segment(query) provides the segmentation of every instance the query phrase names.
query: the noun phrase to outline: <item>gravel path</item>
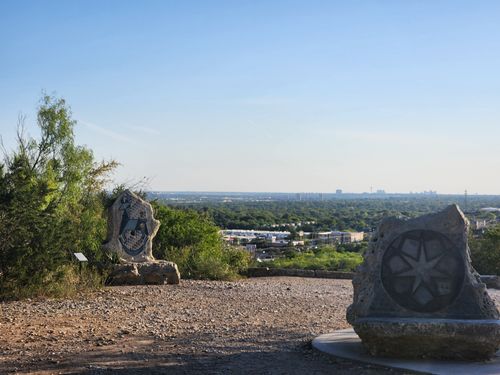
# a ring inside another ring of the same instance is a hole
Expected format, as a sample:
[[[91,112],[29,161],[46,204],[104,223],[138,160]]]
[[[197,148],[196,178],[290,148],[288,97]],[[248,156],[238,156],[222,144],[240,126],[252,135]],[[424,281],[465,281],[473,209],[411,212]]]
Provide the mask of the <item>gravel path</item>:
[[[284,278],[257,278],[231,282],[197,281],[182,280],[180,285],[124,287],[110,287],[96,293],[66,300],[30,301],[0,303],[0,373],[27,373],[50,374],[54,373],[125,374],[242,374],[402,374],[403,372],[333,358],[311,350],[310,342],[316,335],[348,327],[344,316],[346,308],[352,299],[352,286],[349,280]],[[500,292],[492,291],[496,301],[500,303]]]

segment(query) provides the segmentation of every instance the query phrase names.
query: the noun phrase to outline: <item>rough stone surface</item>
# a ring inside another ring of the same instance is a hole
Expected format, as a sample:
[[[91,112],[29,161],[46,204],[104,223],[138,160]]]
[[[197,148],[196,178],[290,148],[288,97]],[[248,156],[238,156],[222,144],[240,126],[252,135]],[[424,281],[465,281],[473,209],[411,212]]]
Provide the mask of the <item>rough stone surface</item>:
[[[315,270],[315,277],[322,278],[344,279],[351,279],[354,277],[354,273],[352,272],[328,271],[330,270]]]
[[[109,277],[108,285],[133,285],[154,284],[158,285],[167,284],[178,284],[180,280],[180,274],[176,264],[172,262],[162,261],[158,261],[154,262],[134,263],[128,263],[116,265]]]
[[[356,331],[363,340],[363,344],[369,348],[370,354],[382,357],[390,357],[397,353],[396,357],[407,358],[413,358],[418,357],[427,358],[471,360],[485,360],[494,355],[498,347],[498,339],[500,335],[500,322],[496,320],[463,320],[451,319],[367,318],[356,321]]]
[[[325,270],[308,270],[294,269],[280,268],[258,267],[250,268],[246,271],[246,276],[251,277],[258,277],[281,276],[286,276],[309,277],[321,278],[340,279],[352,279],[355,273],[351,272],[344,272]]]
[[[353,304],[348,308],[347,318],[369,351],[375,355],[383,354],[389,356],[472,359],[493,356],[500,345],[498,330],[499,312],[486,290],[485,286],[471,264],[467,238],[468,222],[458,207],[453,205],[440,212],[409,220],[389,218],[381,223],[370,244],[364,259],[353,280],[354,292]],[[492,335],[487,332],[493,320],[496,334]],[[471,332],[476,336],[470,339]]]
[[[500,277],[496,275],[481,275],[481,280],[488,288],[499,289],[500,289]]]
[[[153,210],[151,205],[129,190],[126,190],[119,196],[109,210],[108,229],[108,236],[107,241],[103,246],[106,251],[112,252],[116,253],[122,262],[142,262],[155,261],[152,252],[152,241],[158,230],[160,222],[153,217]]]

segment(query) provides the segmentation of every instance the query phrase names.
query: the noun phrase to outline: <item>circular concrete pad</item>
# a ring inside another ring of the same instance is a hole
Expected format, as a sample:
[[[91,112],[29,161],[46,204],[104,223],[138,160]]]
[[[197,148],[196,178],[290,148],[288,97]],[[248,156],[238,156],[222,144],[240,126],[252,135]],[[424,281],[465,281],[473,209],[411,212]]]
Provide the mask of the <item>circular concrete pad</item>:
[[[323,352],[339,357],[384,366],[440,375],[468,375],[472,374],[477,375],[487,375],[500,374],[500,350],[496,355],[492,360],[485,362],[476,362],[454,361],[403,359],[376,357],[372,356],[366,352],[359,338],[352,328],[318,336],[312,342],[313,347]]]

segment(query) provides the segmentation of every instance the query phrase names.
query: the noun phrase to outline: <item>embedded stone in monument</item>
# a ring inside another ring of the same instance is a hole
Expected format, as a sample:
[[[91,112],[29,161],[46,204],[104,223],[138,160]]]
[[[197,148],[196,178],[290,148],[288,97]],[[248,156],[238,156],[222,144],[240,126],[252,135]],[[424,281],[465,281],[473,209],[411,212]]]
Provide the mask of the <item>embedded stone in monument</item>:
[[[155,262],[149,262],[135,263],[129,262],[122,264],[116,265],[109,276],[107,284],[110,285],[144,285],[153,284],[157,285],[168,284],[179,284],[180,276],[176,264],[172,262],[160,261]]]
[[[382,222],[373,237],[361,265],[353,279],[354,293],[353,304],[348,308],[347,319],[372,355],[411,358],[465,359],[485,359],[493,356],[500,346],[500,316],[477,272],[472,268],[467,240],[468,222],[456,204],[440,212],[408,220],[389,218]]]
[[[134,284],[161,284],[165,283],[174,284],[179,283],[180,275],[175,263],[155,259],[152,254],[152,242],[161,223],[153,217],[153,209],[151,204],[129,190],[125,190],[115,201],[109,210],[108,227],[108,240],[102,247],[108,252],[117,254],[120,264],[115,266],[109,278],[108,283],[113,285]]]

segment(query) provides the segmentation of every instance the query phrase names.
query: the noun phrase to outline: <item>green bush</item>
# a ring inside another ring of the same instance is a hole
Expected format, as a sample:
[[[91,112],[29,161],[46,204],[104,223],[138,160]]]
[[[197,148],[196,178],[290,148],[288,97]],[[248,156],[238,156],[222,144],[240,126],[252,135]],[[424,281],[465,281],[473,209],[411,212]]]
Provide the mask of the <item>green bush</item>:
[[[240,272],[246,269],[250,261],[250,254],[245,250],[224,244],[218,229],[208,217],[193,210],[184,210],[167,207],[153,202],[153,206],[155,210],[155,216],[161,223],[159,230],[153,241],[153,254],[156,258],[172,261],[178,265],[181,276],[185,278],[208,279],[215,279],[219,280],[236,278]]]
[[[337,252],[335,248],[330,246],[325,246],[313,251],[307,251],[300,253],[295,253],[293,256],[285,258],[278,258],[271,262],[260,263],[259,265],[267,267],[280,268],[309,269],[320,270],[350,271],[354,271],[357,266],[360,265],[363,259],[361,254],[350,252]]]
[[[471,257],[474,268],[481,274],[489,274],[500,275],[500,226],[496,226],[488,230],[485,234],[483,238],[477,239],[471,239],[469,243],[471,248]]]
[[[88,287],[88,279],[99,283],[100,275],[88,276],[97,272],[97,266],[105,260],[100,246],[106,231],[106,221],[103,215],[103,186],[107,174],[116,166],[116,162],[104,163],[95,163],[91,150],[74,144],[73,130],[75,123],[71,118],[71,113],[64,100],[43,96],[38,112],[37,122],[40,129],[40,138],[36,139],[25,135],[21,125],[18,130],[18,143],[16,151],[4,155],[4,161],[0,165],[0,288],[0,299],[21,298],[40,294],[54,296],[67,294],[81,286]],[[76,272],[72,252],[84,252],[89,259],[89,266],[85,275]]]

